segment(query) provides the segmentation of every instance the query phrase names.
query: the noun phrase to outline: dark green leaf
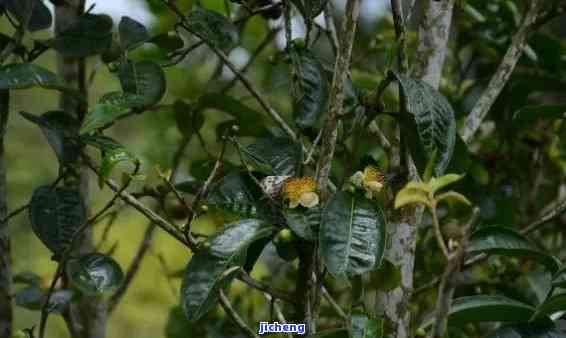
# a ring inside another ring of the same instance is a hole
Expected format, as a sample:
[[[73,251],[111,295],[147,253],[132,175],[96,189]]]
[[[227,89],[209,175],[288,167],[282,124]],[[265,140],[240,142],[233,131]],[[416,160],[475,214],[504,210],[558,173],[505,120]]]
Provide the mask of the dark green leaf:
[[[519,126],[526,127],[532,126],[532,124],[538,119],[547,119],[551,120],[556,119],[562,119],[566,118],[566,105],[543,105],[541,106],[527,106],[519,110],[514,114],[513,119],[515,124]]]
[[[203,40],[222,50],[229,50],[236,46],[238,42],[238,28],[233,24],[224,16],[217,12],[200,7],[198,7],[189,13],[187,17],[188,29]]]
[[[63,80],[49,70],[34,64],[26,63],[20,63],[16,64],[9,64],[0,68],[0,90],[9,89],[27,89],[35,86],[53,89],[64,89],[64,84]]]
[[[505,326],[486,336],[486,338],[566,338],[566,333],[562,332],[551,323],[524,323],[511,326]]]
[[[204,117],[201,111],[195,110],[193,105],[188,104],[181,100],[177,100],[173,106],[176,123],[177,127],[180,132],[185,138],[189,138],[194,133],[198,132],[202,127],[205,121]]]
[[[313,241],[317,238],[318,230],[321,220],[321,211],[320,207],[315,207],[308,209],[301,208],[293,209],[286,209],[284,215],[288,225],[293,231],[296,234],[304,240]]]
[[[183,48],[184,42],[179,36],[175,35],[164,34],[160,34],[149,39],[147,42],[154,44],[161,49],[167,52],[172,52],[177,50]]]
[[[383,338],[383,320],[373,319],[369,318],[367,314],[358,312],[354,312],[351,317],[351,338]]]
[[[149,35],[145,26],[137,21],[127,16],[123,16],[119,24],[119,30],[120,42],[123,49],[127,49],[134,48],[149,39]]]
[[[566,288],[566,267],[563,267],[553,276],[552,285],[557,288]]]
[[[87,114],[80,129],[80,134],[86,134],[101,128],[107,127],[121,117],[131,113],[132,109],[141,107],[145,103],[145,99],[143,96],[135,94],[118,92],[113,92],[105,95],[99,101]]]
[[[328,0],[291,0],[294,5],[298,8],[301,13],[307,20],[311,20],[317,17],[324,9]]]
[[[25,271],[15,274],[13,277],[13,281],[16,285],[17,283],[26,284],[32,286],[39,286],[41,282],[41,277],[37,274],[33,272],[29,271]]]
[[[80,154],[80,146],[73,140],[79,128],[80,124],[75,118],[61,111],[51,111],[39,116],[34,115],[25,112],[21,112],[21,115],[28,120],[38,125],[56,154],[60,162],[64,164],[75,162]]]
[[[370,271],[380,264],[383,257],[386,240],[386,222],[383,213],[375,202],[346,192],[340,192],[333,196],[323,210],[319,238],[320,244],[319,248],[322,259],[331,274],[336,277],[348,277],[361,274]]]
[[[52,47],[66,57],[73,58],[80,58],[102,53],[110,47],[112,42],[112,32],[113,22],[111,18],[107,15],[84,14],[78,18],[78,20],[67,28],[58,36],[52,40]]]
[[[90,145],[104,151],[108,151],[118,149],[123,147],[121,144],[109,137],[102,135],[80,135],[80,140],[86,144]]]
[[[143,98],[143,106],[150,106],[159,102],[165,93],[166,89],[166,82],[165,75],[161,67],[155,62],[147,60],[141,61],[127,61],[122,64],[119,71],[120,82],[124,92],[137,95]]]
[[[287,176],[285,175],[293,176],[297,173],[302,160],[302,151],[300,145],[291,139],[279,137],[277,138],[272,137],[259,139],[248,147],[241,149],[244,155],[261,171],[268,175]]]
[[[300,128],[306,128],[313,127],[327,110],[329,91],[329,85],[322,65],[315,55],[303,47],[295,47],[290,52],[292,63],[292,77],[293,107],[294,117],[295,121]]]
[[[29,310],[36,311],[41,309],[44,299],[44,293],[39,287],[35,286],[31,286],[22,289],[15,293],[15,303],[19,306],[25,308]]]
[[[35,189],[30,203],[29,214],[30,220],[33,230],[40,240],[57,256],[66,250],[76,231],[86,220],[86,210],[83,199],[79,191],[75,189],[62,187],[52,188],[48,184]]]
[[[529,257],[538,261],[546,266],[552,274],[559,270],[559,262],[553,257],[545,253],[520,234],[508,228],[502,227],[492,226],[482,228],[472,234],[467,252],[471,254],[482,253],[509,256]]]
[[[230,172],[220,180],[211,185],[209,194],[206,200],[208,204],[217,206],[226,211],[229,211],[245,217],[254,217],[258,215],[257,206],[258,201],[261,196],[259,190],[246,172]]]
[[[84,255],[78,258],[71,259],[67,262],[66,271],[68,278],[74,286],[84,294],[91,295],[103,294],[114,290],[120,286],[123,281],[124,275],[119,265],[110,257],[102,254],[94,253]]]
[[[6,9],[16,17],[20,24],[27,24],[27,29],[30,31],[35,31],[50,28],[52,23],[52,16],[48,7],[40,0],[6,0],[5,3]]]
[[[454,299],[449,314],[449,323],[452,325],[461,325],[466,323],[481,322],[515,322],[528,321],[534,313],[534,308],[526,304],[503,296],[495,295],[479,295],[475,296],[471,296]],[[431,317],[423,323],[422,327],[426,328],[433,324],[434,318]]]
[[[450,104],[445,97],[432,87],[426,83],[406,76],[401,74],[394,74],[401,84],[406,100],[406,104],[407,110],[413,117],[416,127],[420,144],[426,153],[427,161],[437,151],[437,163],[435,167],[435,176],[441,176],[449,164],[452,157],[456,139],[456,124],[454,112]]]
[[[229,225],[209,239],[210,248],[196,253],[188,264],[181,288],[181,300],[185,314],[190,321],[196,321],[208,312],[216,302],[218,291],[229,284],[232,276],[225,276],[225,271],[231,267],[244,264],[246,251],[250,244],[273,233],[275,228],[266,226],[262,221],[255,219],[247,219]]]
[[[545,301],[545,302],[538,306],[535,316],[537,318],[543,318],[551,315],[557,312],[566,311],[566,293],[562,293],[551,297]]]

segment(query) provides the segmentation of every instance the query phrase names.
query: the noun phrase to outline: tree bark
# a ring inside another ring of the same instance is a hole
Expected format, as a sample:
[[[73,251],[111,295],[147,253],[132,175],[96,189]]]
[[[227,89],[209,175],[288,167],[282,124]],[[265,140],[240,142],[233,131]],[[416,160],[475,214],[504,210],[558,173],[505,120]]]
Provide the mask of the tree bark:
[[[398,212],[393,213],[388,229],[389,245],[386,252],[386,258],[401,270],[401,282],[399,286],[390,292],[377,294],[376,311],[386,319],[391,337],[400,338],[407,338],[411,336],[411,317],[409,305],[413,289],[414,268],[417,237],[417,229],[422,213],[422,208],[406,208]],[[413,77],[423,80],[435,88],[439,86],[449,38],[454,0],[444,0],[440,1],[428,0],[419,24],[419,38],[416,61],[416,65],[413,71]],[[400,72],[406,73],[408,68],[405,53],[405,45],[406,25],[401,0],[392,0],[392,6],[397,38],[400,43],[398,66]],[[414,168],[411,158],[407,155],[408,172],[411,180],[418,179],[418,174]],[[402,103],[404,101],[401,97],[401,110],[406,108]],[[404,154],[398,153],[399,158],[403,158]],[[399,152],[405,152],[402,146]]]
[[[82,297],[80,301],[71,304],[70,309],[63,315],[70,332],[74,334],[75,338],[104,338],[106,333],[107,313],[107,302],[98,297]],[[84,97],[83,101],[79,100],[74,96],[63,92],[60,97],[60,107],[64,112],[81,121],[87,112],[87,99],[88,95],[86,85],[86,68],[84,59],[76,59],[59,56],[58,61],[58,72],[65,81],[67,85],[77,89]],[[85,5],[85,0],[68,0],[55,5],[55,34],[58,35],[71,25],[84,13]],[[76,163],[66,164],[76,169],[81,179],[72,179],[65,182],[66,185],[78,187],[84,199],[88,210],[90,205],[89,196],[88,171],[79,159]],[[78,253],[94,252],[92,233],[90,228],[85,231],[83,237],[79,240]]]
[[[9,90],[1,90],[0,93],[0,223],[0,317],[0,338],[11,338],[13,314],[12,309],[12,281],[10,241],[7,227],[9,221],[3,221],[7,216],[7,189],[6,166],[4,147],[4,136],[6,131],[9,111]]]

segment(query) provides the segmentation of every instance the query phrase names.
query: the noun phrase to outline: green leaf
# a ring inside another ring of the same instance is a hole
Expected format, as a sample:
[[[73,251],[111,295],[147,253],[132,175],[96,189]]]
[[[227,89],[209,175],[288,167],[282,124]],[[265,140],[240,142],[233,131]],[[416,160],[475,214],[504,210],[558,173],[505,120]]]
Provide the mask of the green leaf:
[[[165,338],[187,338],[187,332],[191,332],[191,336],[200,337],[206,337],[207,330],[207,326],[200,323],[192,323],[187,320],[184,314],[181,306],[175,306],[170,309],[165,329]]]
[[[208,43],[210,43],[217,48],[224,50],[229,50],[236,46],[238,42],[238,28],[233,24],[224,16],[217,12],[200,7],[198,7],[189,13],[186,20],[189,31]]]
[[[63,80],[49,70],[31,63],[19,63],[17,64],[11,64],[0,67],[0,90],[11,89],[9,90],[20,89],[27,89],[36,86],[51,89],[64,89],[65,87]]]
[[[383,338],[383,320],[373,319],[369,318],[367,314],[359,312],[354,312],[351,317],[351,338]]]
[[[177,127],[180,132],[185,138],[189,138],[194,133],[199,131],[202,127],[205,121],[204,117],[201,111],[196,111],[193,105],[188,104],[181,100],[177,100],[173,105],[174,113]]]
[[[319,206],[309,209],[303,208],[287,209],[283,212],[288,225],[293,231],[297,235],[301,238],[308,241],[313,241],[317,238],[318,230],[321,220],[321,210]]]
[[[515,322],[528,321],[534,313],[534,308],[529,305],[503,296],[495,295],[479,295],[475,296],[470,296],[454,299],[449,314],[449,321],[450,325],[462,325],[466,323],[483,322]],[[432,325],[435,317],[431,317],[423,323],[422,327],[426,328]]]
[[[414,188],[407,186],[398,192],[396,196],[394,205],[395,209],[398,209],[405,206],[413,204],[422,204],[426,206],[431,207],[431,203],[429,199],[427,194],[421,189]],[[423,186],[428,188],[428,185],[422,184]]]
[[[111,257],[97,253],[83,255],[78,258],[71,259],[67,262],[66,271],[67,276],[72,284],[83,293],[87,295],[98,295],[112,292],[118,288],[123,281],[124,277],[122,270],[118,264]]]
[[[302,153],[301,146],[290,138],[278,137],[273,137],[269,138],[261,138],[249,146],[241,149],[245,157],[261,171],[268,175],[284,176],[288,175],[293,176],[297,173],[302,160]]]
[[[233,212],[244,217],[255,217],[258,213],[257,207],[259,198],[261,194],[255,183],[251,179],[247,173],[243,172],[230,172],[220,180],[212,184],[207,199],[208,204],[217,206],[226,211]]]
[[[107,127],[118,119],[130,113],[132,109],[139,108],[145,103],[145,99],[140,95],[118,92],[112,92],[104,95],[100,100],[87,114],[80,129],[80,134],[87,134],[101,128]]]
[[[38,125],[54,151],[60,163],[66,164],[75,162],[80,154],[80,146],[73,138],[75,137],[80,125],[79,121],[62,111],[51,111],[38,116],[24,112],[20,113],[23,117],[35,124]]]
[[[113,22],[111,17],[107,15],[84,14],[78,18],[76,22],[72,24],[51,41],[52,47],[64,56],[71,58],[81,58],[102,53],[110,47],[112,42],[112,32]]]
[[[267,123],[263,115],[237,100],[227,95],[215,93],[210,93],[200,97],[197,103],[196,111],[203,111],[210,109],[221,111],[228,114],[235,119],[221,123],[217,128],[217,137],[224,135],[225,130],[235,125],[239,126],[238,136],[244,136],[263,137],[270,134],[266,127]]]
[[[110,151],[124,147],[122,145],[113,139],[107,136],[101,135],[81,135],[80,140],[84,143],[92,146],[100,150],[105,151]]]
[[[538,106],[527,106],[522,108],[514,113],[513,120],[514,124],[518,126],[525,127],[531,127],[534,122],[538,119],[546,119],[551,120],[558,119],[562,119],[566,118],[566,105],[540,105]]]
[[[460,180],[464,177],[463,175],[451,174],[447,174],[439,177],[432,177],[430,180],[429,184],[433,193],[434,193]]]
[[[437,202],[439,202],[445,200],[453,202],[458,202],[466,205],[471,206],[472,204],[465,196],[457,192],[452,191],[448,191],[450,192],[443,193],[437,196],[436,198]]]
[[[123,16],[119,24],[118,31],[119,29],[120,42],[123,49],[129,49],[134,48],[138,46],[142,43],[149,39],[149,35],[145,26],[137,21],[127,16]]]
[[[177,35],[164,34],[160,34],[150,38],[147,42],[155,44],[158,47],[166,52],[172,52],[180,49],[184,47],[184,41]]]
[[[32,286],[39,286],[41,282],[41,276],[40,276],[34,272],[30,271],[24,271],[13,275],[13,281],[16,285],[18,283],[22,284],[26,284]]]
[[[551,316],[553,314],[557,312],[566,311],[566,292],[561,294],[555,295],[551,297],[537,307],[536,312],[533,318],[543,318],[547,316]]]
[[[510,326],[504,326],[498,329],[494,332],[486,336],[486,338],[565,338],[566,334],[557,328],[553,323],[544,322],[542,323],[523,323]]]
[[[124,92],[137,95],[143,99],[143,106],[150,106],[159,102],[165,93],[166,89],[166,82],[165,75],[162,69],[157,63],[148,60],[138,61],[130,61],[128,60],[122,64],[119,70],[119,76],[121,85]]]
[[[313,127],[327,110],[329,94],[329,84],[322,65],[315,55],[305,48],[297,47],[293,47],[290,52],[292,63],[292,79],[293,107],[295,121],[300,128],[306,128]]]
[[[105,182],[109,177],[112,171],[118,163],[124,162],[135,163],[137,160],[134,155],[129,152],[126,148],[122,147],[115,149],[111,150],[104,153],[101,164],[99,175],[99,186],[103,187]]]
[[[384,252],[386,240],[386,223],[384,215],[375,202],[346,192],[340,192],[333,196],[323,210],[319,236],[320,244],[319,248],[321,257],[329,272],[337,278],[354,276],[370,271],[380,265]]]
[[[317,17],[324,9],[328,0],[290,0],[294,4],[304,17],[306,20],[311,20]]]
[[[244,264],[246,251],[250,244],[275,232],[275,228],[266,226],[262,221],[255,219],[245,219],[227,226],[209,239],[210,245],[209,249],[198,251],[192,258],[187,267],[181,289],[181,301],[185,314],[190,321],[195,321],[202,317],[213,307],[217,300],[219,290],[227,286],[230,282],[233,276],[224,276],[227,269]]]
[[[425,82],[411,78],[401,74],[395,73],[396,77],[400,83],[406,99],[406,104],[407,110],[412,116],[416,125],[420,144],[425,152],[428,160],[436,153],[437,161],[435,168],[435,176],[441,176],[449,164],[452,157],[456,139],[456,124],[454,112],[450,104],[445,97],[432,87]]]
[[[34,311],[41,310],[44,300],[44,293],[39,287],[35,286],[31,286],[22,289],[16,292],[15,297],[15,301],[16,305],[24,308],[30,310]]]
[[[470,241],[467,252],[471,254],[482,253],[518,257],[528,257],[536,260],[548,268],[551,273],[555,273],[559,268],[559,262],[552,256],[545,253],[522,235],[508,228],[493,226],[479,229],[471,235]]]
[[[53,189],[49,184],[35,189],[30,203],[29,214],[31,225],[34,232],[37,236],[44,244],[48,248],[55,254],[56,258],[66,250],[74,236],[76,231],[86,220],[86,210],[84,202],[80,193],[77,189],[58,187]]]
[[[13,14],[20,24],[27,24],[27,29],[32,32],[35,31],[50,28],[52,23],[52,15],[48,7],[40,0],[6,0],[5,3],[6,9]]]
[[[555,288],[566,288],[566,267],[562,267],[559,271],[555,273],[553,277],[552,284]]]

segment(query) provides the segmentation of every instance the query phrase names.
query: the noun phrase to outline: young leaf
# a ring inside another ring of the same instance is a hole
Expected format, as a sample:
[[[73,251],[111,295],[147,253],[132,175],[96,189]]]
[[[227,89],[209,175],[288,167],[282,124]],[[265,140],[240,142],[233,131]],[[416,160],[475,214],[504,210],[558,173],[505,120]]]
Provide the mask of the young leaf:
[[[127,50],[135,47],[149,39],[149,35],[145,26],[133,19],[127,16],[123,16],[120,21],[118,29],[119,29],[120,42],[123,49]]]
[[[465,196],[457,192],[452,191],[448,191],[450,192],[443,193],[437,196],[436,198],[437,202],[439,202],[445,200],[449,201],[458,202],[466,205],[471,206],[472,204]]]
[[[402,87],[406,100],[407,111],[411,114],[414,119],[420,143],[426,153],[427,159],[430,159],[436,152],[437,162],[435,169],[435,176],[441,176],[444,172],[451,160],[456,140],[456,124],[454,111],[445,97],[425,82],[414,79],[401,74],[395,73],[395,75]]]
[[[545,253],[520,234],[508,228],[495,226],[481,228],[471,235],[470,241],[467,252],[471,254],[482,253],[517,257],[528,257],[536,260],[547,267],[551,273],[556,273],[559,268],[559,262],[552,256]]]
[[[107,15],[84,14],[77,19],[77,21],[64,30],[61,34],[51,41],[52,47],[64,56],[71,58],[81,58],[102,53],[110,47],[112,42],[112,31],[113,23],[112,18]]]
[[[124,92],[137,95],[143,99],[143,106],[150,106],[159,102],[165,93],[166,89],[166,82],[165,75],[162,69],[157,63],[147,60],[142,61],[127,61],[122,64],[119,71],[119,76],[121,85]]]
[[[293,47],[290,52],[292,63],[292,78],[293,108],[295,121],[300,128],[307,128],[312,127],[316,124],[327,109],[329,93],[329,85],[322,65],[318,59],[308,50],[303,47]]]
[[[74,236],[76,231],[86,220],[86,210],[83,199],[79,191],[75,189],[58,187],[53,189],[49,184],[35,189],[30,203],[29,214],[31,225],[34,232],[43,243],[55,254],[56,258],[67,248]]]
[[[65,86],[63,80],[58,77],[57,75],[42,67],[31,63],[19,63],[17,64],[11,64],[0,67],[0,90],[11,89],[26,89],[36,86],[51,89],[64,89]]]
[[[210,249],[198,251],[192,258],[187,267],[181,289],[181,301],[185,314],[189,320],[194,322],[202,317],[213,307],[217,300],[219,290],[225,287],[230,283],[232,276],[224,274],[231,267],[245,264],[246,251],[250,244],[275,232],[275,228],[266,226],[262,221],[255,219],[245,219],[227,226],[209,239]]]
[[[127,162],[134,163],[138,160],[125,148],[121,147],[105,152],[102,160],[99,175],[99,186],[103,187],[106,180],[110,175],[112,171],[117,164],[121,162]]]
[[[529,305],[503,296],[495,295],[477,295],[458,298],[453,300],[449,315],[449,323],[455,325],[459,325],[467,323],[482,322],[515,322],[528,321],[534,313],[534,308]],[[422,324],[423,329],[433,325],[434,317],[431,317]]]
[[[332,275],[338,278],[343,277],[348,277],[365,273],[380,265],[383,256],[386,240],[386,223],[384,215],[375,202],[344,192],[340,192],[333,196],[323,210],[319,236],[320,243],[319,248],[322,260]]]
[[[105,95],[99,101],[87,114],[80,129],[80,134],[86,134],[107,126],[121,117],[130,113],[132,108],[140,108],[145,103],[145,98],[139,95],[129,93],[113,92]]]
[[[224,16],[217,12],[200,7],[198,7],[187,15],[188,28],[190,32],[196,35],[206,42],[211,44],[218,48],[226,51],[235,47],[238,41],[238,28],[233,24]]]
[[[460,180],[464,177],[463,175],[451,174],[447,174],[439,177],[432,177],[429,182],[429,184],[431,188],[433,193],[434,193]]]
[[[394,206],[396,210],[407,205],[416,204],[422,204],[426,206],[431,207],[432,206],[428,196],[423,190],[412,188],[408,186],[399,191],[396,196]]]
[[[67,262],[66,271],[67,276],[73,285],[83,293],[87,295],[98,295],[111,292],[119,287],[123,281],[124,275],[119,265],[111,257],[97,253],[83,255],[78,258],[71,259]]]
[[[73,139],[81,124],[73,117],[61,111],[51,111],[39,116],[23,112],[20,113],[23,117],[39,126],[55,153],[60,163],[71,163],[77,160],[80,153],[80,146]]]
[[[302,159],[302,151],[300,145],[288,138],[276,137],[259,139],[248,147],[241,149],[243,153],[251,162],[257,166],[257,169],[268,175],[287,176],[285,175],[293,176],[297,173]]]

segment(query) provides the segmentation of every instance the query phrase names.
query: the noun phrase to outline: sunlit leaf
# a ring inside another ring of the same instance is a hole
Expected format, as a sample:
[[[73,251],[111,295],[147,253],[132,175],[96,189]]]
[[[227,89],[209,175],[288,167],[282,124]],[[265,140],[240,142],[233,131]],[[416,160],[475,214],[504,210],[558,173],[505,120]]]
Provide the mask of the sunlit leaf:
[[[422,204],[430,207],[432,206],[427,194],[426,194],[421,190],[414,189],[406,187],[399,191],[396,196],[394,206],[397,209],[408,205],[415,204]]]

